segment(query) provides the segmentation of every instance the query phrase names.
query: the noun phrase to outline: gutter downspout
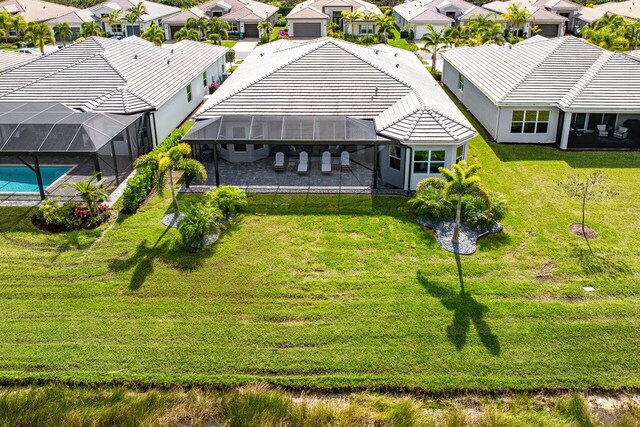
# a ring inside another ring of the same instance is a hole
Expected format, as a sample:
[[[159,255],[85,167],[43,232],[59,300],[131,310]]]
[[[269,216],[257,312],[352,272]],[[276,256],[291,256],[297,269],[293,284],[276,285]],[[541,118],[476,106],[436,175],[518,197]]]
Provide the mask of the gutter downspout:
[[[501,109],[502,108],[498,106],[498,111],[496,124],[495,139],[496,142],[499,142],[499,132],[500,126],[499,128],[500,123]]]
[[[155,144],[154,146],[160,145],[161,141],[158,141],[157,128],[157,126],[155,118],[155,112],[151,112],[150,115],[152,116],[153,120],[153,128]]]
[[[405,160],[405,168],[407,168],[407,172],[406,177],[407,185],[406,187],[407,195],[411,195],[411,161],[413,157],[413,149],[412,147],[407,145],[406,148],[407,157]]]

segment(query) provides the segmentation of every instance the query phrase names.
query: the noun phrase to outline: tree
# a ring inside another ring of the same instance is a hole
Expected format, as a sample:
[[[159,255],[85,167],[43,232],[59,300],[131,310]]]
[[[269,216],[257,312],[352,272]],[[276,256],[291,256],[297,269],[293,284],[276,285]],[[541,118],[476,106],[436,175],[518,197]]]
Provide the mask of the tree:
[[[95,216],[97,213],[97,206],[98,202],[106,200],[108,197],[108,193],[109,189],[104,187],[106,181],[105,179],[97,180],[97,174],[93,174],[88,180],[66,183],[65,186],[75,189],[86,206],[91,216]]]
[[[426,31],[422,38],[425,42],[425,46],[424,49],[431,52],[432,61],[432,65],[431,67],[434,72],[436,69],[436,63],[437,53],[444,48],[449,41],[444,32],[440,31],[436,31],[432,24],[428,24],[426,27]]]
[[[185,143],[181,143],[165,152],[152,152],[137,159],[135,163],[135,168],[150,167],[154,171],[154,181],[160,195],[164,195],[164,190],[168,181],[170,187],[175,214],[179,213],[179,206],[175,191],[175,186],[173,176],[173,171],[181,171],[188,175],[192,175],[202,182],[206,180],[207,174],[203,165],[198,161],[188,157],[191,153],[191,149],[189,145]]]
[[[352,34],[353,32],[353,23],[361,19],[362,19],[362,12],[358,10],[352,12],[346,11],[348,10],[343,10],[341,13],[342,17],[341,20],[349,25],[345,25],[348,29],[347,33]]]
[[[134,17],[138,24],[139,32],[142,32],[142,16],[146,14],[147,14],[147,9],[143,2],[141,1],[136,5],[131,8],[129,12],[130,13],[132,17]]]
[[[484,29],[484,30],[481,34],[483,44],[490,43],[502,45],[506,42],[503,32],[501,24],[497,23],[493,23],[492,25]]]
[[[5,39],[5,43],[8,43],[8,36],[13,24],[12,20],[12,16],[5,10],[3,10],[0,14],[0,28],[2,31],[3,35]]]
[[[103,34],[102,30],[100,26],[97,22],[91,21],[89,22],[85,22],[81,24],[81,28],[80,35],[81,37],[85,38],[93,36],[100,36]]]
[[[247,197],[245,191],[235,186],[224,186],[224,185],[215,189],[208,194],[210,201],[222,211],[225,219],[227,219],[243,211],[248,206]]]
[[[55,43],[50,27],[44,23],[31,22],[29,25],[25,34],[25,38],[28,42],[33,44],[38,47],[42,55],[45,55],[44,48],[45,43]]]
[[[214,34],[209,34],[208,39],[211,42],[216,45],[221,45],[221,38],[219,34],[213,33]]]
[[[265,34],[268,35],[270,34],[273,28],[273,26],[270,21],[264,20],[262,21],[261,21],[257,24],[257,28],[260,32],[261,35]]]
[[[378,34],[382,34],[386,39],[395,27],[395,22],[394,18],[387,13],[380,15],[375,15],[375,24],[377,28]]]
[[[606,175],[601,171],[595,171],[586,177],[582,177],[577,174],[571,175],[556,181],[556,182],[565,192],[568,196],[577,200],[581,203],[581,231],[589,249],[593,254],[585,228],[586,212],[587,202],[611,198],[619,194],[614,190],[610,189],[610,184]]]
[[[461,220],[462,200],[463,196],[470,194],[475,194],[486,195],[480,186],[480,178],[477,173],[480,169],[480,164],[467,165],[466,160],[463,160],[453,165],[451,169],[440,167],[439,171],[443,176],[446,182],[444,189],[444,193],[446,197],[452,197],[456,199],[456,215],[454,231],[452,241],[455,244],[459,243],[459,232]]]
[[[161,46],[165,40],[165,35],[164,31],[157,26],[155,22],[152,23],[147,29],[140,37],[152,43],[157,46]]]
[[[631,49],[636,50],[640,42],[640,23],[635,22],[628,25],[626,31],[626,38],[629,40]]]
[[[508,7],[507,12],[503,15],[503,19],[512,24],[514,30],[512,34],[517,37],[528,21],[533,20],[533,16],[529,10],[524,7],[520,7],[520,4],[513,3]]]
[[[53,30],[56,37],[62,42],[65,48],[67,40],[71,40],[73,36],[73,32],[71,28],[68,23],[59,23],[53,26]]]
[[[28,25],[29,25],[21,15],[17,15],[12,18],[12,27],[16,32],[16,36],[18,40],[22,40],[23,35],[26,31],[28,29]]]
[[[182,237],[183,241],[186,245],[199,250],[205,246],[208,237],[219,232],[221,227],[220,221],[222,214],[220,210],[214,205],[210,203],[201,201],[194,204],[186,209],[184,215],[179,218],[177,225],[178,230]]]
[[[230,23],[223,21],[217,17],[212,17],[207,23],[207,32],[209,35],[214,34],[218,34],[221,40],[227,40],[229,37]]]
[[[183,27],[179,30],[175,32],[174,37],[177,41],[188,40],[198,41],[199,35],[198,30],[191,28],[187,28],[187,26]]]

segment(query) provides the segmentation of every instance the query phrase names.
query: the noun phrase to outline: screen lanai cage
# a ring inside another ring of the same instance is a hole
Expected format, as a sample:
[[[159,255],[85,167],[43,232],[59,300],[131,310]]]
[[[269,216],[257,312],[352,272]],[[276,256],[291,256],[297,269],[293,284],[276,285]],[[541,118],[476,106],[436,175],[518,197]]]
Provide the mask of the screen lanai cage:
[[[131,170],[135,158],[147,150],[148,140],[144,114],[122,115],[116,114],[76,111],[59,103],[0,103],[0,163],[7,165],[25,165],[35,176],[39,196],[42,200],[53,193],[45,186],[42,177],[42,166],[47,165],[72,165],[76,175],[67,179],[85,179],[95,174],[100,178],[104,177],[117,184],[127,172]]]
[[[185,136],[184,141],[192,145],[195,156],[214,165],[215,186],[221,184],[220,169],[224,172],[230,168],[229,164],[243,165],[237,168],[257,168],[261,162],[265,162],[264,174],[254,180],[267,182],[271,179],[286,182],[282,175],[268,174],[269,168],[276,153],[282,153],[294,163],[301,152],[306,152],[309,157],[319,157],[328,150],[335,162],[339,161],[340,154],[344,151],[350,152],[352,165],[367,174],[353,174],[360,184],[365,183],[372,188],[377,188],[377,147],[381,145],[396,145],[398,142],[382,137],[376,133],[373,121],[341,116],[224,115],[197,121]],[[251,174],[240,172],[236,174],[244,178]],[[325,177],[324,182],[331,182],[330,177]],[[211,158],[207,159],[209,152]]]

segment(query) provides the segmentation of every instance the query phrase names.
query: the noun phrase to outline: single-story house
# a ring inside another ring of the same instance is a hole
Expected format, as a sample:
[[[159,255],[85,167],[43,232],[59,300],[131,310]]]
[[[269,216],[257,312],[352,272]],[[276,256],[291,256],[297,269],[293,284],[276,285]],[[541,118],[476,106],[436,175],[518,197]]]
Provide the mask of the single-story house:
[[[275,25],[277,18],[278,8],[255,0],[211,0],[182,11],[164,20],[164,22],[171,39],[174,39],[174,34],[184,26],[189,18],[199,19],[203,17],[211,18],[216,17],[230,24],[230,35],[242,38],[255,38],[259,36],[258,23],[265,20]]]
[[[375,5],[361,0],[307,0],[296,5],[286,17],[290,37],[305,38],[312,38],[323,37],[327,35],[328,25],[332,23],[337,24],[344,33],[360,36],[376,34],[375,23],[373,16],[382,14],[381,10]],[[352,22],[343,19],[342,12],[357,12],[362,12],[370,17],[365,16]]]
[[[66,14],[47,21],[51,28],[58,23],[67,23],[71,27],[73,34],[73,39],[79,37],[81,25],[86,22],[98,22],[103,30],[108,34],[121,37],[138,36],[154,23],[160,28],[165,29],[165,39],[169,39],[170,35],[163,22],[167,18],[181,11],[179,8],[147,0],[140,1],[146,9],[146,13],[140,18],[140,26],[137,22],[133,23],[126,22],[125,17],[130,9],[140,3],[135,0],[109,0],[86,9],[76,10]],[[111,26],[108,21],[108,15],[117,10],[120,21]]]
[[[556,37],[565,35],[569,18],[559,13],[565,13],[563,8],[556,10],[547,8],[547,3],[554,3],[554,0],[546,3],[539,1],[532,1],[528,2],[519,0],[513,0],[503,1],[497,0],[482,5],[483,9],[497,15],[502,15],[508,12],[509,7],[515,4],[520,8],[524,8],[530,13],[531,17],[527,22],[523,30],[524,36],[529,37],[537,34],[546,37]],[[540,30],[534,34],[531,30],[534,25]],[[507,29],[511,24],[505,23]]]
[[[421,39],[425,33],[427,25],[432,25],[435,30],[439,31],[449,26],[456,25],[459,21],[459,17],[475,7],[473,4],[462,0],[416,0],[406,2],[398,5],[393,8],[395,21],[399,28],[405,28],[408,23],[415,24],[414,31],[414,39]]]
[[[13,17],[20,16],[27,22],[43,22],[79,10],[74,7],[64,5],[40,0],[4,0],[0,2],[0,11],[4,11],[8,13]],[[17,36],[16,28],[10,28],[6,37],[14,40]]]
[[[439,166],[448,167],[467,156],[467,142],[477,132],[413,53],[386,45],[364,46],[329,37],[303,42],[280,40],[258,47],[193,116],[197,122],[183,139],[194,146],[194,152],[213,162],[210,176],[217,178],[210,185],[224,183],[254,187],[264,185],[319,186],[364,186],[374,188],[414,189],[421,179],[437,175]],[[283,173],[272,171],[276,153],[282,153]],[[310,160],[306,167],[304,156]]]
[[[555,144],[562,149],[640,148],[640,63],[626,55],[605,50],[572,36],[562,37],[503,46],[487,45],[476,47],[462,47],[443,51],[442,56],[444,61],[443,82],[485,128],[495,141],[502,143],[532,143]]]

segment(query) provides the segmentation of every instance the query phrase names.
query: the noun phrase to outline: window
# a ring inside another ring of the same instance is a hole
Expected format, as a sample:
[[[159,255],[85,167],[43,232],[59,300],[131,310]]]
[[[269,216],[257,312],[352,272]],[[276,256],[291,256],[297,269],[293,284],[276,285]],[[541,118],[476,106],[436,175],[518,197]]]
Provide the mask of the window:
[[[544,110],[538,111],[531,111],[515,110],[512,114],[511,133],[547,133],[549,122],[549,111]]]
[[[464,91],[465,77],[461,74],[459,74],[458,81],[458,89],[461,93],[462,92]]]
[[[212,11],[212,16],[215,17],[219,17],[223,15],[223,12],[221,11]]]
[[[398,146],[390,146],[389,149],[389,167],[396,170],[400,170],[401,168],[401,148]]]
[[[446,14],[446,16],[450,18],[455,19],[456,15],[456,12],[454,11],[447,11]]]
[[[112,29],[112,33],[122,33],[122,25],[120,24],[113,24],[111,28]]]
[[[220,144],[220,147],[225,150],[228,150],[228,148],[227,144]]]
[[[373,24],[360,24],[359,26],[360,32],[358,32],[362,35],[373,34]]]
[[[202,73],[203,85],[205,87],[207,87],[208,81],[206,71]]]
[[[253,145],[254,151],[257,150],[262,149],[264,146],[264,144],[255,144]]]
[[[238,27],[238,23],[236,22],[230,22],[230,32],[237,32],[239,31]]]
[[[456,163],[460,162],[460,161],[464,160],[464,146],[462,145],[456,148]]]
[[[246,152],[247,150],[247,145],[245,144],[236,144],[232,147],[234,147],[234,152]]]
[[[588,129],[596,130],[598,124],[606,124],[608,129],[614,128],[616,122],[617,116],[616,114],[608,114],[594,113],[590,113],[588,121]]]
[[[439,174],[438,167],[444,167],[445,163],[446,152],[443,150],[435,150],[431,151],[414,151],[414,164],[413,169],[414,173],[425,174]]]
[[[186,88],[187,96],[187,101],[190,102],[191,102],[192,98],[192,91],[190,83]]]

